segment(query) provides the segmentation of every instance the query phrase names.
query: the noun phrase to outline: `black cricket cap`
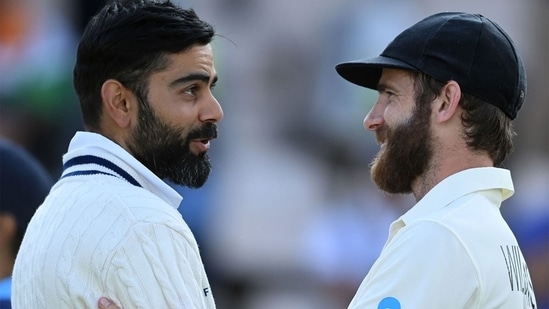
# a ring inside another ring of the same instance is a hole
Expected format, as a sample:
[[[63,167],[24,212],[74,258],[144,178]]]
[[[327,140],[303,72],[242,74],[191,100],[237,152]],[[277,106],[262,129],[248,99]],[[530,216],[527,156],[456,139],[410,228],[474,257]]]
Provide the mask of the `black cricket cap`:
[[[338,64],[335,69],[343,78],[355,84],[376,90],[383,68],[395,68],[421,72],[441,82],[456,81],[465,92],[498,107],[511,119],[515,118],[524,101],[526,90],[526,75],[523,63],[509,35],[496,23],[481,15],[458,12],[444,12],[429,16],[399,34],[385,49],[380,56]]]

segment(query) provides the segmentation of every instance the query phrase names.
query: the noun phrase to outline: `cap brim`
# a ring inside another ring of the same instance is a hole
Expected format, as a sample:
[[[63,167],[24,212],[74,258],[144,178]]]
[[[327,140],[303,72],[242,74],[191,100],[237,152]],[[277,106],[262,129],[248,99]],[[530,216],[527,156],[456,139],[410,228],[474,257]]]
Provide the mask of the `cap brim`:
[[[337,64],[335,68],[339,75],[348,81],[357,85],[372,89],[377,89],[382,70],[384,68],[393,68],[417,71],[417,69],[406,63],[396,59],[382,56],[354,61]]]

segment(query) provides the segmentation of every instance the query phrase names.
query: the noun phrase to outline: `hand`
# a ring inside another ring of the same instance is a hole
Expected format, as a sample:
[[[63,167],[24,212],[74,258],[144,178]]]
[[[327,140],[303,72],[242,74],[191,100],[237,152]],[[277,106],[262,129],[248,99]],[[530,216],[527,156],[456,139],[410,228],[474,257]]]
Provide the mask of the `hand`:
[[[99,299],[98,303],[99,309],[120,309],[122,308],[118,307],[112,302],[108,299],[104,297],[103,297]]]

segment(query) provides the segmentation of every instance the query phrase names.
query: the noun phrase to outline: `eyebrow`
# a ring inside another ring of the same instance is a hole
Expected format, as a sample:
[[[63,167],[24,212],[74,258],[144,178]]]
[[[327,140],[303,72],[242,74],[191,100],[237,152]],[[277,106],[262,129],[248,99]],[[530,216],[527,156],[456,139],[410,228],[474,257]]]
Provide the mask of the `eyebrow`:
[[[194,81],[200,81],[205,83],[208,84],[210,80],[210,76],[206,74],[198,73],[193,73],[186,75],[175,80],[170,83],[168,86],[172,88],[182,84]],[[218,79],[217,75],[213,77],[212,84],[216,83]]]
[[[381,92],[381,91],[388,90],[386,89],[391,88],[386,84],[382,83],[378,83],[377,88],[377,90]]]

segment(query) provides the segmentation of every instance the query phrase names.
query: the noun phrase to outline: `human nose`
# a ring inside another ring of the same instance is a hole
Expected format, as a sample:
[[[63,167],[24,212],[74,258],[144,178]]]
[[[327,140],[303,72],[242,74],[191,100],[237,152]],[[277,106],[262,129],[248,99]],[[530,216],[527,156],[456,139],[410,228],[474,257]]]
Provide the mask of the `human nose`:
[[[217,122],[221,121],[224,115],[223,110],[220,105],[216,98],[211,94],[207,102],[204,106],[200,114],[200,120],[203,122]]]
[[[366,116],[363,123],[365,129],[372,131],[376,130],[384,124],[383,111],[383,110],[378,101],[371,109],[369,113]]]

